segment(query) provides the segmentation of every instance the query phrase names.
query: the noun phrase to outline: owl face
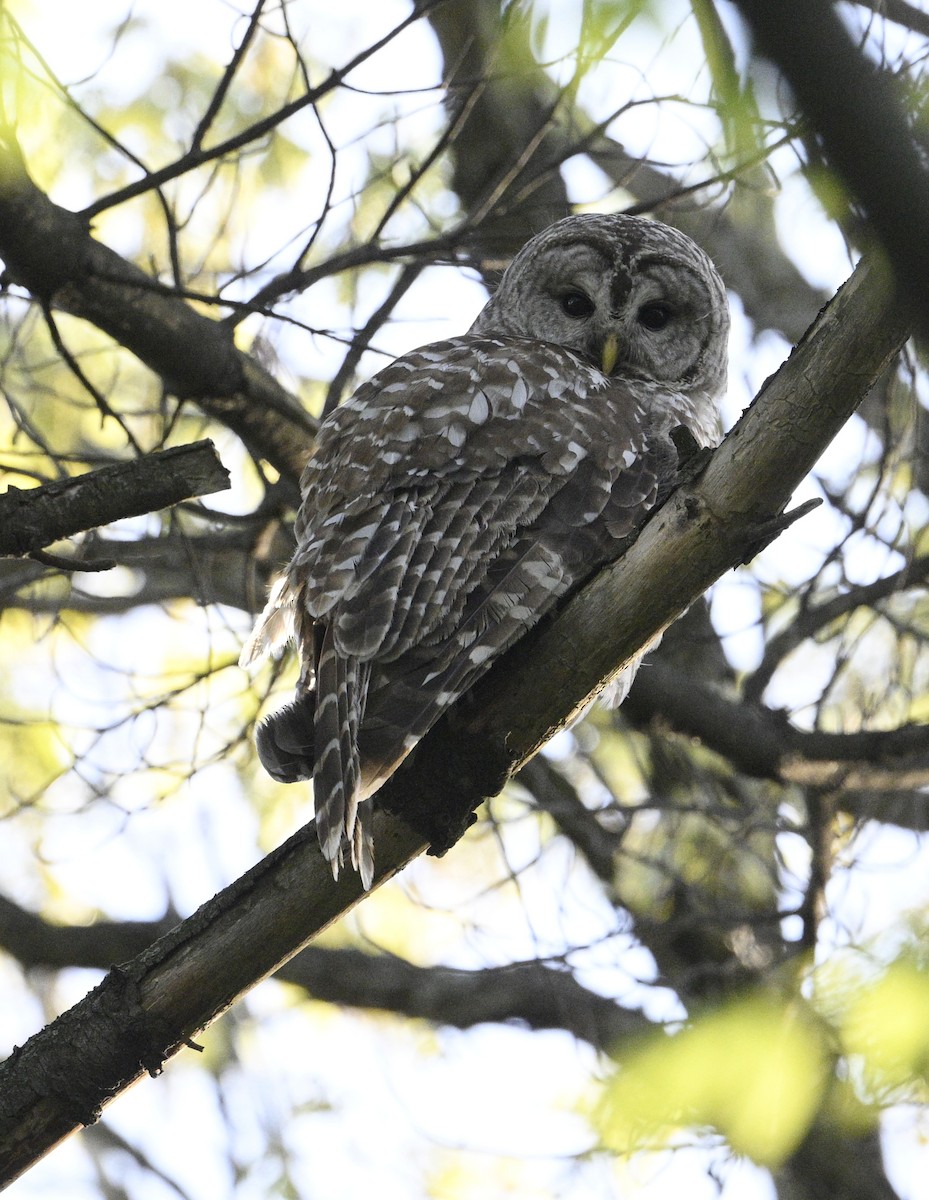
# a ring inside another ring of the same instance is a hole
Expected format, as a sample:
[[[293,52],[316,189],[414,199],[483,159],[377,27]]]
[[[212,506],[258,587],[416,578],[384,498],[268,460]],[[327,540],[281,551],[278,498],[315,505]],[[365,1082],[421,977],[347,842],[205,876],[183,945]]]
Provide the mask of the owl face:
[[[653,381],[693,397],[716,397],[724,390],[729,319],[724,286],[709,258],[685,234],[659,223],[631,216],[590,214],[563,219],[529,242],[510,264],[498,289],[472,326],[471,333],[500,334],[545,340],[570,349],[587,362],[617,377]]]

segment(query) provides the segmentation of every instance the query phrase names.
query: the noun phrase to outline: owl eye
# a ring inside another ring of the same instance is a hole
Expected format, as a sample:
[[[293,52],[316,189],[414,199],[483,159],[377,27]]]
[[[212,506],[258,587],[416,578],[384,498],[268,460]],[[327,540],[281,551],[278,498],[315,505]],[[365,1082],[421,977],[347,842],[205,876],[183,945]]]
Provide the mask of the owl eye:
[[[562,310],[570,317],[576,319],[582,319],[591,315],[594,311],[594,303],[581,291],[572,291],[564,294],[560,299]]]
[[[672,309],[666,302],[655,301],[643,305],[638,312],[637,320],[643,327],[652,332],[656,332],[664,329],[670,321],[672,314]]]

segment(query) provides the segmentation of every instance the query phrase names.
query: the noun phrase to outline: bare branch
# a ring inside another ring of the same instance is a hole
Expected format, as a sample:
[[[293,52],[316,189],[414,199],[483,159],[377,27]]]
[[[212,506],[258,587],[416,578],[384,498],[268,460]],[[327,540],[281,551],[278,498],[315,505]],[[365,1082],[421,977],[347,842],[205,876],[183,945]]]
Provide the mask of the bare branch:
[[[784,630],[771,637],[766,644],[762,661],[745,682],[745,697],[751,701],[759,700],[781,662],[796,648],[837,620],[861,607],[872,606],[878,601],[897,595],[909,588],[924,583],[929,575],[929,556],[922,556],[915,559],[902,569],[865,585],[857,585],[827,600],[823,600],[803,608]]]
[[[78,1126],[96,1121],[102,1104],[147,1072],[157,1075],[166,1061],[249,988],[276,969],[323,927],[353,907],[363,896],[357,876],[347,872],[336,885],[317,848],[313,826],[304,829],[144,953],[115,969],[86,998],[11,1055],[0,1067],[0,1186],[6,1185]],[[381,817],[376,823],[379,846],[386,861],[396,863],[380,877],[386,879],[425,847],[423,841],[400,822]]]
[[[0,256],[6,264],[6,281],[22,285],[43,302],[90,321],[132,352],[163,379],[167,388],[182,399],[193,399],[209,415],[229,426],[258,455],[294,480],[298,477],[312,441],[314,423],[295,399],[252,358],[235,347],[230,331],[157,286],[145,273],[94,239],[81,217],[54,204],[29,179],[16,147],[0,138]]]
[[[372,955],[354,950],[331,951],[310,946],[279,972],[279,978],[304,987],[315,998],[341,1004],[358,1004],[465,1029],[487,1022],[516,1021],[532,1029],[562,1029],[608,1053],[624,1039],[654,1028],[645,1017],[583,987],[567,972],[553,969],[535,961],[475,971],[417,967],[398,958]]]
[[[314,998],[338,1005],[379,1009],[466,1030],[482,1023],[517,1021],[531,1029],[563,1029],[607,1052],[624,1038],[652,1028],[647,1018],[583,987],[567,972],[534,961],[481,970],[418,967],[392,955],[310,946],[279,970],[277,979],[303,988]],[[0,945],[26,967],[63,968],[69,966],[105,968],[145,952],[154,940],[167,934],[174,923],[170,917],[158,922],[123,922],[97,921],[93,925],[69,927],[54,925],[0,896]]]
[[[70,479],[57,480],[32,489],[10,488],[0,496],[0,555],[22,556],[74,534],[118,520],[168,508],[182,500],[223,490],[229,487],[229,475],[216,454],[213,443],[207,440],[166,450],[124,463],[116,463]]]
[[[199,604],[221,604],[251,612],[258,611],[263,605],[270,571],[285,562],[292,543],[281,537],[279,551],[269,563],[258,561],[247,536],[186,531],[129,540],[97,536],[82,548],[94,556],[134,570],[141,580],[124,593],[113,586],[106,595],[89,594],[74,582],[65,598],[22,592],[48,572],[37,564],[11,559],[0,562],[0,599],[5,607],[20,607],[32,613],[80,612],[97,615],[125,613],[139,607],[192,598]],[[83,558],[69,562],[70,569],[82,571],[87,569]]]
[[[231,85],[239,68],[258,29],[265,0],[257,0],[245,31],[238,44],[214,92],[206,109],[199,122],[191,140],[192,149],[196,151],[200,149],[204,139],[221,108]]]
[[[821,141],[829,161],[863,207],[864,215],[891,261],[900,286],[918,317],[924,334],[929,327],[929,176],[902,109],[896,80],[861,54],[828,0],[783,0],[775,6],[767,0],[736,0],[738,6],[758,40],[760,50],[780,67]],[[828,64],[830,86],[823,87],[823,64]]]
[[[340,85],[349,74],[392,41],[421,15],[414,11],[401,21],[383,37],[367,46],[342,67],[331,71],[322,83],[223,141],[207,148],[198,143],[182,157],[160,169],[148,173],[139,180],[106,197],[97,200],[82,211],[81,215],[86,221],[110,208],[143,194],[187,173],[206,163],[220,161],[266,136],[293,115],[314,104]],[[422,0],[426,7],[442,2],[440,0]]]
[[[583,855],[590,867],[603,882],[611,884],[614,876],[617,839],[607,831],[594,813],[584,806],[573,787],[543,755],[538,755],[525,764],[515,777],[516,781],[526,787],[540,807],[554,819],[559,829]]]
[[[790,724],[784,715],[744,701],[730,700],[716,689],[653,660],[638,676],[622,711],[638,726],[657,718],[683,734],[699,738],[745,775],[835,791],[837,806],[845,808],[845,789],[849,791],[854,815],[868,815],[862,794],[869,793],[873,800],[885,789],[898,798],[902,789],[914,790],[929,783],[929,729],[924,725],[906,725],[894,730],[857,732],[845,734],[801,730]],[[911,809],[906,823],[898,803],[896,823],[925,829],[929,812],[929,797]]]
[[[851,4],[868,9],[886,19],[925,36],[929,36],[929,14],[909,3],[905,0],[846,0]]]
[[[106,969],[114,962],[121,962],[142,953],[151,943],[168,932],[178,921],[170,915],[162,921],[142,922],[126,921],[122,922],[96,921],[90,925],[66,926],[51,923],[0,895],[0,942],[5,950],[26,968],[42,967],[56,970],[71,966]]]

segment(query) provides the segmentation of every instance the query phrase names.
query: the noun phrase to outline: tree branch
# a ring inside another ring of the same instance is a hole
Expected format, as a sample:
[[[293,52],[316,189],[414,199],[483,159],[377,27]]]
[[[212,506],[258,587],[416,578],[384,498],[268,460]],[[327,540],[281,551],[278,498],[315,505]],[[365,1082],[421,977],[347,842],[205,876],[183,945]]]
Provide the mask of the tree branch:
[[[574,788],[544,755],[538,755],[525,764],[515,777],[531,794],[540,809],[552,817],[560,831],[584,857],[591,869],[603,883],[612,886],[615,872],[615,857],[619,839],[607,830],[596,814],[583,804]]]
[[[641,1013],[628,1010],[580,985],[571,974],[533,961],[480,970],[464,970],[441,967],[418,967],[392,955],[309,946],[280,969],[276,978],[304,989],[313,998],[340,1005],[378,1009],[463,1029],[484,1023],[517,1021],[533,1029],[564,1029],[606,1053],[622,1039],[653,1027]],[[0,945],[25,967],[60,969],[69,966],[107,968],[111,963],[144,953],[155,939],[166,934],[175,922],[170,917],[158,922],[96,922],[91,926],[65,927],[53,925],[0,896]]]
[[[332,69],[320,85],[305,92],[272,113],[208,148],[204,148],[200,140],[196,140],[191,150],[174,162],[147,174],[113,194],[99,199],[87,207],[82,214],[87,219],[107,209],[162,186],[166,182],[184,175],[207,163],[220,161],[261,140],[292,116],[317,103],[342,84],[348,75],[395,39],[411,24],[420,17],[417,11],[405,17],[382,37],[367,46],[341,67]],[[424,7],[443,3],[443,0],[421,0]]]
[[[0,895],[0,945],[26,969],[41,968],[56,970],[71,967],[108,969],[112,963],[123,961],[141,953],[177,924],[177,918],[170,915],[163,921],[96,921],[91,925],[65,926],[51,923]]]
[[[929,14],[909,3],[905,0],[846,0],[851,4],[868,9],[885,19],[900,25],[924,36],[929,36]]]
[[[125,592],[113,587],[103,596],[84,591],[74,582],[65,598],[43,594],[41,590],[23,595],[23,591],[47,573],[47,568],[35,562],[9,559],[0,561],[0,603],[4,607],[20,607],[32,613],[57,613],[68,611],[105,615],[123,613],[140,607],[193,598],[198,605],[221,604],[252,613],[261,610],[265,600],[269,575],[289,557],[294,543],[281,532],[267,556],[257,557],[254,551],[255,524],[240,532],[225,533],[172,530],[160,536],[126,540],[95,535],[83,546],[87,553],[133,570],[138,578]],[[83,562],[73,562],[74,569],[84,570]]]
[[[507,34],[512,52],[500,55],[500,6],[497,0],[453,0],[429,11],[428,18],[443,54],[449,109],[461,127],[451,146],[454,165],[453,185],[468,212],[474,210],[488,190],[506,184],[497,202],[498,215],[482,223],[475,245],[477,259],[512,255],[529,234],[569,213],[567,190],[558,168],[574,154],[587,155],[613,182],[636,198],[638,211],[655,211],[695,239],[710,254],[758,327],[778,329],[795,342],[828,297],[810,286],[780,247],[775,231],[771,198],[755,190],[749,203],[726,206],[712,204],[689,207],[674,202],[682,197],[681,181],[647,161],[632,155],[574,102],[561,106],[562,95],[531,52],[528,24],[520,32],[510,12]],[[527,147],[541,129],[546,130],[529,154]]]
[[[28,489],[10,488],[0,495],[0,555],[22,556],[77,533],[129,517],[166,509],[183,500],[228,489],[230,475],[219,459],[212,442],[205,440],[157,452],[127,462],[115,463],[84,474]],[[75,560],[74,569],[80,569],[80,562]]]
[[[166,1061],[251,987],[279,967],[320,930],[353,907],[363,896],[358,878],[349,871],[336,884],[316,845],[315,828],[310,824],[141,955],[113,969],[89,995],[11,1055],[0,1068],[0,1187],[4,1187],[77,1127],[97,1120],[102,1105],[147,1072],[157,1075]],[[374,828],[383,862],[396,864],[381,871],[380,884],[426,847],[401,821],[378,814]]]
[[[622,711],[635,725],[645,725],[657,718],[685,736],[696,737],[746,775],[809,787],[835,789],[837,805],[859,816],[877,815],[868,811],[864,796],[887,791],[895,797],[893,809],[883,804],[881,812],[897,811],[895,823],[925,829],[929,797],[910,809],[908,822],[899,803],[901,795],[929,784],[929,729],[924,725],[908,725],[889,731],[866,731],[844,734],[797,729],[782,715],[758,705],[728,699],[720,691],[652,659],[639,674]]]
[[[132,264],[93,238],[83,218],[52,203],[28,176],[16,145],[0,136],[0,255],[6,266],[4,281],[21,285],[42,302],[89,321],[125,347],[162,378],[167,389],[180,398],[195,400],[204,412],[231,428],[256,455],[293,480],[298,478],[312,442],[314,423],[291,394],[251,357],[237,348],[223,323],[205,317]]]
[[[917,314],[923,333],[929,332],[929,176],[903,110],[896,80],[861,53],[828,0],[735,0],[757,40],[761,52],[777,63],[822,143],[827,159],[860,203],[867,221],[888,255],[901,288]],[[828,72],[829,87],[823,86],[824,70]]]
[[[758,701],[779,666],[791,652],[830,624],[862,607],[873,607],[876,602],[895,596],[914,586],[924,584],[929,574],[929,555],[919,555],[900,570],[865,585],[856,585],[830,598],[810,604],[802,609],[786,628],[770,637],[765,647],[762,661],[745,682],[744,696],[751,701]]]

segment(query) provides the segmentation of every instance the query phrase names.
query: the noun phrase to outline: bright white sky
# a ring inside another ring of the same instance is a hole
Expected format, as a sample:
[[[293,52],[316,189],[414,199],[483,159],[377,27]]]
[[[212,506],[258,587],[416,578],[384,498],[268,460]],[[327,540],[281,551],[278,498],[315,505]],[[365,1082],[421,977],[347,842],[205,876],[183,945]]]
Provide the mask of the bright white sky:
[[[705,1175],[707,1152],[684,1150],[617,1167],[602,1159],[575,1168],[572,1157],[589,1146],[589,1131],[572,1108],[597,1069],[593,1054],[567,1037],[494,1027],[433,1034],[389,1020],[374,1024],[351,1013],[324,1012],[308,1023],[282,988],[260,987],[246,1004],[262,1021],[244,1031],[234,1014],[202,1040],[243,1035],[238,1051],[249,1071],[232,1111],[234,1157],[249,1167],[236,1198],[265,1197],[273,1181],[273,1163],[254,1163],[272,1114],[286,1126],[300,1196],[352,1200],[365,1193],[393,1200],[417,1197],[424,1167],[443,1163],[442,1152],[467,1147],[464,1170],[473,1172],[473,1187],[454,1196],[485,1196],[482,1160],[494,1171],[496,1155],[518,1155],[526,1161],[513,1194],[528,1198],[555,1193],[581,1200],[616,1198],[770,1200],[774,1193],[764,1173],[745,1163],[725,1166],[726,1153],[715,1154],[722,1190]],[[126,917],[159,916],[168,899],[187,912],[248,866],[256,819],[233,771],[219,767],[201,773],[168,812],[140,796],[121,799],[136,814],[127,823],[117,810],[62,816],[43,843],[63,890],[88,906]],[[551,876],[527,871],[520,904],[495,905],[492,929],[468,889],[466,853],[457,864],[420,864],[407,872],[401,887],[426,890],[439,911],[423,915],[423,944],[451,963],[482,965],[489,950],[526,958],[576,940],[583,922],[604,943],[588,958],[590,977],[643,1002],[656,1000],[637,983],[652,974],[648,956],[629,954],[614,917],[564,862],[565,892],[552,896]],[[92,86],[127,102],[158,83],[159,50],[226,59],[229,5],[222,0],[145,0],[132,6],[153,28],[126,40],[111,59],[108,30],[129,11],[128,0],[98,0],[91,6],[60,0],[10,3],[58,75],[70,83],[94,75]],[[167,1135],[171,1152],[164,1169],[192,1200],[232,1195],[233,1181],[224,1175],[227,1124],[192,1055],[184,1054],[155,1082],[145,1081],[108,1110],[109,1123],[159,1162]],[[858,935],[880,932],[908,908],[929,903],[929,867],[910,836],[890,830],[873,840],[866,856],[883,871],[839,872],[832,886]],[[401,310],[403,321],[380,340],[393,353],[467,327],[485,296],[475,281],[453,270],[436,270]],[[325,65],[342,62],[407,13],[406,3],[342,0],[336,5],[306,1],[293,7],[294,19],[312,21],[312,56]],[[780,207],[785,240],[817,284],[832,288],[849,272],[844,247],[803,189],[788,181]],[[97,1198],[101,1189],[76,1141],[61,1147],[9,1191],[16,1200]],[[378,57],[357,80],[370,88],[430,86],[438,76],[438,60],[428,31],[420,25],[408,33],[402,64],[393,50]],[[758,655],[757,592],[732,576],[715,591],[715,610],[731,632],[728,648],[735,663],[750,664]],[[733,339],[733,386],[726,416],[731,425],[757,385],[784,358],[786,347],[772,336],[754,350],[748,379],[743,373],[750,330],[737,311]],[[790,549],[771,551],[771,577],[804,579],[811,559],[834,531],[822,513],[790,532]],[[894,1114],[892,1172],[903,1197],[925,1196],[926,1159],[904,1111]],[[625,83],[634,89],[640,69],[651,92],[688,92],[670,55],[658,53],[651,31],[642,33],[643,56]],[[2,1022],[3,1043],[20,1042],[45,1019],[27,1002],[14,968],[0,959],[0,994],[21,997]],[[675,122],[639,130],[640,137],[680,159],[704,142],[690,112]],[[285,365],[311,360],[320,376],[340,359],[339,348],[292,331],[278,345]],[[153,672],[162,664],[162,643],[149,634],[148,615],[121,621],[117,635],[133,662],[148,654]],[[831,449],[825,470],[840,472],[865,452],[865,428],[854,421]],[[116,213],[99,224],[101,237],[130,253],[136,233],[131,214]],[[464,899],[474,917],[473,942],[456,935],[450,947],[441,905],[453,912]],[[31,845],[11,843],[13,887],[28,904]],[[220,642],[232,636],[205,615],[189,629],[170,628],[181,649],[207,634]],[[62,977],[56,999],[63,1006],[80,998],[97,976],[71,971]],[[77,170],[54,199],[76,208],[90,199]],[[389,941],[388,915],[362,909],[358,922],[376,940]],[[552,40],[558,40],[557,21],[576,22],[579,3],[554,4]],[[512,858],[536,851],[530,831],[509,838]],[[131,1194],[156,1200],[173,1193],[149,1180]],[[578,165],[572,178],[579,194],[589,186],[591,169]],[[108,695],[103,675],[86,683],[88,699]],[[124,1156],[115,1160],[128,1182],[143,1176]],[[886,865],[907,864],[888,888]],[[268,224],[268,250],[278,245],[274,222]],[[262,221],[255,221],[253,249],[260,249]],[[795,706],[797,680],[784,684]],[[295,122],[294,139],[312,135]],[[413,1047],[432,1050],[414,1061]],[[296,804],[284,823],[302,816]],[[290,201],[313,207],[305,194]]]

